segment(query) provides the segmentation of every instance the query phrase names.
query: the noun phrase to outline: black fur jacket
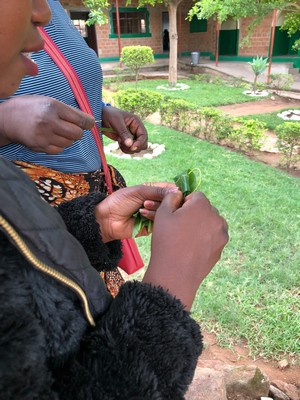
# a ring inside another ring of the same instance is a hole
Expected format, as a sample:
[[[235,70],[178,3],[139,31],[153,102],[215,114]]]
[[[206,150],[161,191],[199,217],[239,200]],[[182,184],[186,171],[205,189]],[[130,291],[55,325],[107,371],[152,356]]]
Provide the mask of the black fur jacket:
[[[123,400],[127,399],[136,400],[183,399],[187,388],[192,379],[197,360],[202,348],[202,340],[199,327],[184,309],[181,303],[161,288],[138,282],[125,282],[115,300],[110,296],[96,269],[108,269],[116,266],[121,255],[121,247],[118,241],[107,244],[101,242],[99,228],[94,219],[94,206],[103,199],[103,195],[96,194],[63,204],[58,212],[40,199],[34,185],[25,174],[10,163],[0,158],[0,371],[0,400]]]

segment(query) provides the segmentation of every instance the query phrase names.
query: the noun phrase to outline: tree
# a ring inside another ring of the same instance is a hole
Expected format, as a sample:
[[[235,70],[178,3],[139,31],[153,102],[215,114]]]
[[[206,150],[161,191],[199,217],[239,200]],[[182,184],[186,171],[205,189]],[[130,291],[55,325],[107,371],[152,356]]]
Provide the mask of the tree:
[[[134,72],[135,76],[135,86],[137,89],[138,77],[139,71],[141,67],[149,63],[154,63],[154,59],[153,52],[152,48],[148,46],[126,46],[122,48],[121,61],[125,65],[132,71]]]
[[[168,10],[169,16],[169,35],[170,41],[169,64],[169,76],[168,80],[170,86],[175,86],[177,82],[177,62],[178,44],[177,21],[177,11],[179,4],[184,0],[138,0],[138,5],[139,7],[143,6],[147,4],[151,6],[155,6],[155,4],[165,4]],[[91,10],[89,22],[91,24],[96,22],[100,24],[107,22],[106,16],[103,18],[103,9],[107,7],[106,0],[83,0],[83,4]],[[126,4],[131,4],[131,0],[128,0]]]
[[[259,0],[255,1],[243,0],[198,0],[189,12],[189,18],[191,18],[195,15],[200,19],[206,19],[213,18],[217,20],[221,23],[225,21],[230,17],[236,19],[253,16],[254,17],[253,21],[248,28],[249,33],[242,43],[246,44],[255,27],[261,22],[264,17],[274,10],[286,11],[285,18],[282,28],[283,29],[287,30],[290,36],[300,29],[300,7],[299,0]],[[300,40],[298,40],[299,44],[300,46]]]

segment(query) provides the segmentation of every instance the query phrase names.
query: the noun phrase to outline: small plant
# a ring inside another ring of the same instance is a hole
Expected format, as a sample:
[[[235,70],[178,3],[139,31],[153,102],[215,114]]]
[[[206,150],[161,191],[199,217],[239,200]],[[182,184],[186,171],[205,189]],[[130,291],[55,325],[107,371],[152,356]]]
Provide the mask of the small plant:
[[[229,135],[229,138],[238,144],[240,150],[245,152],[251,154],[256,150],[260,150],[264,141],[264,137],[266,128],[266,124],[265,123],[255,119],[249,119],[247,120],[238,118],[234,118],[233,121],[238,124]]]
[[[277,143],[278,149],[282,152],[283,156],[283,165],[289,170],[295,167],[296,163],[299,162],[300,158],[299,150],[300,148],[300,126],[299,122],[286,122],[279,125],[275,129],[275,133],[277,137]]]
[[[270,81],[268,85],[271,89],[274,89],[277,93],[278,91],[279,90],[290,90],[292,85],[294,82],[294,78],[291,74],[277,73],[273,73],[271,74],[270,75]]]
[[[201,73],[203,74],[198,74],[194,76],[195,80],[200,82],[204,82],[211,83],[213,78],[211,74],[205,73]]]
[[[114,97],[116,103],[118,107],[132,113],[139,115],[141,119],[144,119],[158,110],[161,103],[162,103],[163,97],[160,93],[144,89],[134,90],[136,89],[129,89],[125,90],[121,90],[116,93]]]
[[[239,88],[240,87],[245,87],[245,82],[243,81],[244,77],[240,76],[241,77],[229,76],[227,80],[227,84],[230,86]]]
[[[269,66],[268,59],[269,58],[258,57],[258,56],[252,60],[253,61],[248,63],[251,67],[255,75],[253,85],[253,92],[255,93],[257,90],[257,82],[258,76],[262,74],[268,67]]]
[[[125,46],[122,50],[121,58],[121,62],[125,65],[132,71],[134,72],[135,76],[135,83],[137,89],[138,77],[139,71],[141,67],[149,63],[154,63],[154,59],[153,52],[152,48],[148,46]]]

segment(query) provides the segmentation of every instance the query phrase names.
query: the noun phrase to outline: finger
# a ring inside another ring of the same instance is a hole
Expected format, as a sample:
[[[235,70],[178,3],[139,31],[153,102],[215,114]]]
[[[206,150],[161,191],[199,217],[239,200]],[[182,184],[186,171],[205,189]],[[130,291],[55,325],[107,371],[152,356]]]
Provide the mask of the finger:
[[[66,107],[60,107],[58,111],[58,114],[61,119],[73,124],[79,127],[83,130],[91,130],[95,123],[95,121],[94,117],[88,114],[69,106],[64,106]]]
[[[131,133],[129,132],[124,123],[124,126],[120,127],[117,129],[116,130],[118,134],[118,140],[120,147],[125,146],[128,151],[132,146],[133,144],[133,138]]]
[[[62,138],[62,140],[74,141],[79,140],[82,138],[83,134],[83,130],[78,126],[77,125],[67,121],[62,121],[55,127],[54,132],[56,136],[55,135],[55,140],[58,140],[58,136]]]
[[[130,149],[133,151],[140,150],[138,151],[145,150],[148,148],[148,137],[147,132],[143,133],[139,135],[137,135],[134,139],[133,143]]]
[[[156,210],[150,210],[143,208],[139,210],[141,215],[148,219],[153,221],[155,217],[156,213]]]
[[[161,205],[158,210],[157,212],[166,212],[170,214],[174,212],[180,207],[181,207],[183,198],[182,191],[181,193],[178,189],[177,191],[169,191],[166,195],[162,201]]]
[[[147,200],[158,202],[161,202],[164,197],[165,197],[167,193],[174,191],[179,191],[175,185],[165,182],[155,183],[155,186],[146,185],[142,185],[136,186],[130,188],[126,188],[127,190],[127,195],[135,197],[138,202],[141,202],[141,205]],[[116,192],[117,194],[120,190]]]
[[[144,200],[144,208],[148,210],[154,210],[154,211],[158,209],[161,203],[161,202],[154,201],[150,200],[146,200],[145,202]]]

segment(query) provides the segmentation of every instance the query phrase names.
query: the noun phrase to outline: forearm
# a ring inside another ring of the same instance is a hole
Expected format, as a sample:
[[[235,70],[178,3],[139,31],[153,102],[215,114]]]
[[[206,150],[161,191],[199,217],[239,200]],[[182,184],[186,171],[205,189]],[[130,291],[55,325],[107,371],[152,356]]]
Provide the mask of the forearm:
[[[11,140],[7,137],[6,126],[5,122],[7,115],[8,115],[12,112],[11,101],[12,100],[8,100],[0,104],[0,147],[11,143]]]
[[[105,193],[96,192],[86,196],[82,196],[68,202],[62,203],[57,209],[62,217],[70,233],[80,241],[86,252],[92,265],[98,270],[111,270],[117,267],[118,263],[122,256],[121,245],[121,241],[114,241],[107,243],[103,243],[101,236],[100,228],[95,218],[95,206],[107,197]]]
[[[84,342],[83,349],[90,353],[85,357],[93,371],[97,371],[97,376],[106,382],[111,382],[111,390],[120,390],[120,385],[125,398],[131,398],[132,394],[141,398],[171,398],[182,399],[185,392],[192,379],[197,360],[202,350],[202,339],[199,327],[186,311],[180,301],[171,296],[161,288],[137,282],[127,282],[122,286],[119,294],[114,300],[109,310],[98,322],[97,326],[90,333]],[[118,364],[118,369],[114,368]]]

